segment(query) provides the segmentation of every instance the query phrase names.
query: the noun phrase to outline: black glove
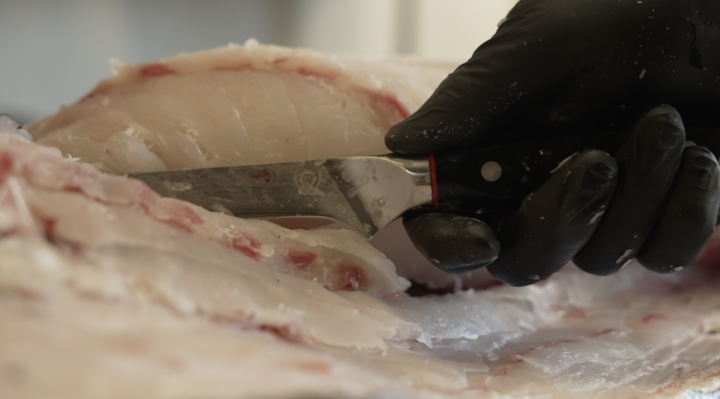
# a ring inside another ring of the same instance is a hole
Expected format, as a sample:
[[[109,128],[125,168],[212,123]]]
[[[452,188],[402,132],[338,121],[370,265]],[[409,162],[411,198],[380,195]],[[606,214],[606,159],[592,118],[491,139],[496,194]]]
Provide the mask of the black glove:
[[[720,2],[661,0],[629,1],[575,0],[520,0],[493,38],[478,48],[470,60],[449,76],[417,112],[391,129],[386,136],[387,147],[400,154],[421,155],[475,145],[487,145],[503,138],[503,131],[571,130],[578,128],[629,128],[642,114],[664,102],[677,108],[687,124],[717,126],[713,111],[720,107],[720,32],[714,22],[720,23]],[[691,264],[712,232],[720,202],[717,161],[709,151],[698,146],[683,150],[684,130],[679,114],[670,106],[651,110],[640,122],[617,156],[617,166],[611,159],[590,151],[576,156],[553,175],[543,187],[526,199],[518,213],[497,224],[502,251],[490,227],[478,220],[460,215],[424,214],[406,216],[405,223],[412,240],[425,256],[447,272],[464,272],[491,264],[488,271],[510,285],[527,285],[548,277],[571,258],[587,272],[603,275],[615,272],[634,257],[655,271],[671,272]],[[617,193],[609,202],[617,181]]]

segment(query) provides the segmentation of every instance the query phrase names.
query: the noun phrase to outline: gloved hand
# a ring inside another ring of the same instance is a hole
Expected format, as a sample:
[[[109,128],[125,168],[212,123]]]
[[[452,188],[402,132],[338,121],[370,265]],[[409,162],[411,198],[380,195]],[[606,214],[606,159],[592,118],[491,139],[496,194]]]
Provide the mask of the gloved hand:
[[[617,164],[605,154],[592,151],[579,154],[554,173],[544,186],[526,198],[518,212],[497,224],[498,238],[489,225],[468,216],[434,213],[409,215],[404,221],[411,240],[430,261],[448,272],[460,273],[486,266],[495,277],[510,285],[528,285],[547,278],[572,258],[581,269],[599,275],[613,274],[635,257],[649,269],[669,273],[690,265],[712,233],[720,205],[720,173],[715,156],[702,147],[682,148],[685,140],[682,116],[687,125],[718,125],[713,111],[720,108],[720,29],[720,3],[712,0],[648,0],[642,1],[562,0],[520,0],[492,39],[480,46],[470,59],[445,80],[426,103],[408,119],[391,128],[386,137],[387,148],[399,154],[424,155],[459,148],[493,143],[511,126],[513,131],[564,130],[595,128],[627,128],[638,122],[633,132],[616,157]]]

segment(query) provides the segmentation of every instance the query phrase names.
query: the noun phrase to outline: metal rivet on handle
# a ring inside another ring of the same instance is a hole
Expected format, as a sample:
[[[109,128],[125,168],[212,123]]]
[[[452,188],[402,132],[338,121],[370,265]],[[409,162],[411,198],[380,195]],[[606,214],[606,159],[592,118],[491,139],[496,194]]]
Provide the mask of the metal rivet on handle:
[[[502,175],[502,167],[498,163],[493,161],[489,161],[484,164],[481,169],[481,174],[484,179],[489,182],[493,182],[499,180]]]

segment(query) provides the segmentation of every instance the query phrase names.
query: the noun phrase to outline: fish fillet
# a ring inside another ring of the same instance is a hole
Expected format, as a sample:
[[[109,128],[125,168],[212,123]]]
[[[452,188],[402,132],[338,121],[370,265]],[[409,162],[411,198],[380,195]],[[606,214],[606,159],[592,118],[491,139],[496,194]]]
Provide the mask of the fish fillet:
[[[140,65],[114,64],[115,76],[98,84],[96,88],[74,104],[63,108],[57,114],[46,117],[28,127],[37,143],[58,148],[67,156],[79,158],[102,171],[118,174],[184,168],[221,166],[388,153],[383,139],[387,129],[417,109],[455,65],[395,57],[372,60],[324,55],[313,51],[263,45],[250,41],[243,46],[234,45],[191,54],[183,54]],[[395,223],[372,242],[402,268],[402,274],[415,281],[437,288],[463,283],[469,287],[483,286],[492,280],[486,272],[481,271],[458,278],[437,269],[416,251],[399,223]]]
[[[0,326],[0,390],[16,397],[227,397],[301,397],[305,396],[471,398],[716,398],[720,393],[720,305],[719,240],[714,238],[699,264],[675,275],[656,275],[634,265],[611,277],[593,277],[570,267],[536,286],[520,288],[500,286],[439,296],[410,297],[402,293],[408,284],[381,253],[352,235],[335,230],[293,231],[262,221],[243,220],[158,196],[140,182],[106,174],[72,157],[80,154],[30,143],[15,126],[4,125],[0,139]],[[27,129],[35,136],[43,123],[58,122],[39,141],[65,129],[68,140],[96,140],[92,130],[81,130],[92,121],[104,132],[103,119],[81,102]],[[211,53],[179,57],[200,70],[219,61]],[[105,170],[113,170],[131,157],[112,163],[112,154],[83,159]],[[91,157],[94,147],[80,145]]]
[[[356,59],[327,56],[312,51],[260,45],[250,42],[243,46],[232,45],[196,54],[182,54],[145,65],[126,65],[115,62],[115,76],[102,82],[84,98],[55,115],[43,119],[28,128],[39,143],[55,147],[105,171],[116,173],[327,158],[332,157],[389,153],[383,142],[385,132],[419,106],[446,75],[452,71],[453,65],[412,62],[398,58],[372,62]]]

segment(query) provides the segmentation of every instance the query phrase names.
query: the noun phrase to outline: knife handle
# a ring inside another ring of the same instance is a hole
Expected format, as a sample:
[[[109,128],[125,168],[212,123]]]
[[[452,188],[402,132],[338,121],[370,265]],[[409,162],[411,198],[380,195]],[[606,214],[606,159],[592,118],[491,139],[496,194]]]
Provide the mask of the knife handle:
[[[434,154],[429,157],[433,192],[433,206],[435,210],[455,211],[473,213],[504,213],[512,209],[516,209],[522,199],[540,187],[563,160],[582,150],[591,149],[602,150],[612,155],[617,153],[624,139],[630,134],[630,130],[600,131],[576,132],[571,135],[550,137],[536,140],[518,140],[505,144]],[[720,152],[720,129],[699,127],[686,127],[686,139],[708,148],[717,156]]]

